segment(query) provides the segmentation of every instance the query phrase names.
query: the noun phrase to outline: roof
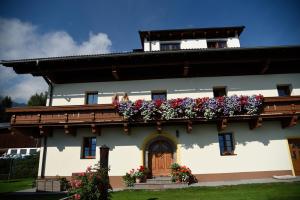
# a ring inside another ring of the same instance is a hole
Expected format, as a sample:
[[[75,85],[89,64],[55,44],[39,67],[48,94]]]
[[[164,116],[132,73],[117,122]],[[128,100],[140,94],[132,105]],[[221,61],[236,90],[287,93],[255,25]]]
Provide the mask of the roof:
[[[142,45],[143,45],[145,38],[149,41],[153,41],[157,40],[164,41],[176,40],[187,39],[208,38],[225,38],[230,37],[241,36],[240,35],[246,26],[234,26],[230,27],[221,27],[199,28],[195,28],[179,29],[157,30],[149,30],[139,31],[140,38]]]
[[[186,77],[215,76],[242,75],[265,74],[294,73],[300,73],[300,58],[298,54],[300,51],[300,46],[279,46],[275,47],[234,48],[214,49],[195,49],[168,51],[136,52],[129,52],[105,54],[86,55],[55,57],[13,60],[4,60],[0,62],[3,66],[12,67],[18,74],[24,74],[29,73],[35,76],[44,76],[54,83],[96,82],[119,80],[129,80],[148,79],[163,78]]]

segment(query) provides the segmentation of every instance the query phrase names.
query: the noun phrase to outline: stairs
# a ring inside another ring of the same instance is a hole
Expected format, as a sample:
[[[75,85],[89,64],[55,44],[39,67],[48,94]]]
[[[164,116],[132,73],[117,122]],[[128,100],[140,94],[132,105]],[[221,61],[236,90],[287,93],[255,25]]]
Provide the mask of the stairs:
[[[161,189],[178,188],[183,188],[188,187],[188,184],[186,183],[175,183],[171,181],[171,177],[154,177],[151,179],[147,179],[145,183],[135,183],[134,189]]]

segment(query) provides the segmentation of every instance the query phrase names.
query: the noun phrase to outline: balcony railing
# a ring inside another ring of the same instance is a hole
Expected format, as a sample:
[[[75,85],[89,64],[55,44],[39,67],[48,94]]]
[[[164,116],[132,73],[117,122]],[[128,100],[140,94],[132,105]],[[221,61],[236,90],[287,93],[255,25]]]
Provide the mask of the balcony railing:
[[[70,126],[91,125],[92,127],[119,124],[123,125],[125,131],[128,130],[128,124],[137,124],[141,123],[146,124],[143,121],[129,122],[123,119],[112,104],[101,104],[99,105],[87,105],[65,106],[56,106],[48,107],[44,106],[12,108],[7,109],[7,112],[11,114],[11,124],[12,128],[17,127],[27,127],[64,126],[65,128]],[[283,128],[296,125],[300,111],[300,96],[290,96],[288,97],[265,97],[261,114],[257,116],[246,115],[229,117],[225,117],[221,119],[213,119],[218,122],[218,128],[222,130],[226,127],[228,121],[239,121],[248,120],[249,122],[250,128],[255,128],[261,126],[262,121],[269,120],[281,120]],[[177,119],[157,122],[151,121],[147,123],[156,123],[158,131],[162,123],[183,123],[187,122],[188,129],[191,129],[191,124],[194,123],[211,121],[201,118],[192,120],[186,119]]]

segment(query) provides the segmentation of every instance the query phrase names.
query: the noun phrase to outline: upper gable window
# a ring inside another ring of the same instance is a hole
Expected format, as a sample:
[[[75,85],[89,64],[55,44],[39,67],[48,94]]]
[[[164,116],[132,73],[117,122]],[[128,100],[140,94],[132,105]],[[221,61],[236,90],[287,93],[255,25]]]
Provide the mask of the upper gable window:
[[[214,87],[213,90],[214,97],[228,96],[227,95],[226,87]]]
[[[207,41],[207,48],[226,48],[227,46],[227,41],[223,40],[215,40],[213,41]]]
[[[160,46],[160,50],[163,51],[178,50],[180,49],[180,43],[176,42],[172,42],[174,43],[161,43]]]
[[[98,92],[90,92],[86,93],[86,98],[85,103],[88,104],[97,104],[98,102]]]
[[[164,101],[167,100],[167,93],[165,92],[152,92],[151,97],[152,100],[158,100],[159,99]]]
[[[291,85],[277,85],[277,89],[279,97],[280,96],[290,96],[291,94]]]

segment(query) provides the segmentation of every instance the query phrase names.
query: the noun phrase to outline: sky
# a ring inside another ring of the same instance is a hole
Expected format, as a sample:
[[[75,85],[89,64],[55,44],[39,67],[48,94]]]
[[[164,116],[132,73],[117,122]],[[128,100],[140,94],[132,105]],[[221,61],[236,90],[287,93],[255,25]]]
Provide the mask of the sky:
[[[141,48],[138,31],[145,30],[210,27],[243,25],[246,27],[240,38],[242,47],[290,45],[300,45],[300,0],[187,0],[183,1],[177,0],[94,0],[53,0],[49,1],[39,0],[28,0],[24,1],[14,0],[0,0],[0,60],[26,58],[73,55],[130,51],[137,48]],[[29,75],[16,75],[12,69],[0,66],[0,96],[10,95],[16,102],[27,102],[28,98],[36,92],[42,92],[47,90],[47,85],[42,78]]]

